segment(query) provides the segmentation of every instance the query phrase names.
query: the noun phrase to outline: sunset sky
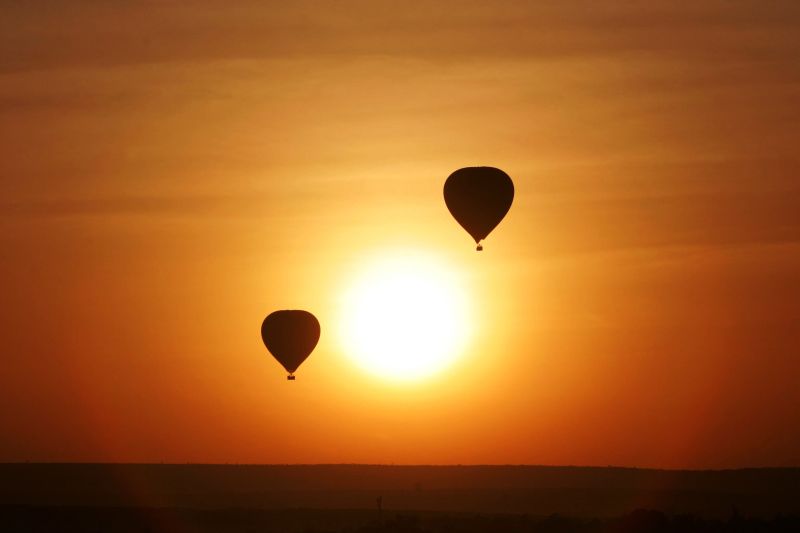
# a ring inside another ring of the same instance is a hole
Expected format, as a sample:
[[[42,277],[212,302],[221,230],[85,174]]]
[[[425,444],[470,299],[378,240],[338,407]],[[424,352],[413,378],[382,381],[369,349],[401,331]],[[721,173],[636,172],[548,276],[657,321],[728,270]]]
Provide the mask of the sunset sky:
[[[0,10],[0,361],[0,461],[70,461],[460,464],[557,464],[692,468],[800,465],[800,2],[784,0],[461,2],[104,2],[4,2]],[[352,361],[341,331],[343,297],[369,262],[412,254],[429,258],[458,281],[469,304],[469,341],[450,366],[426,379],[397,382],[367,373]],[[514,206],[481,251],[450,216],[441,197],[445,178],[460,166],[502,167],[516,183]],[[319,345],[291,383],[264,347],[258,329],[267,313],[288,307],[313,311],[323,327]]]

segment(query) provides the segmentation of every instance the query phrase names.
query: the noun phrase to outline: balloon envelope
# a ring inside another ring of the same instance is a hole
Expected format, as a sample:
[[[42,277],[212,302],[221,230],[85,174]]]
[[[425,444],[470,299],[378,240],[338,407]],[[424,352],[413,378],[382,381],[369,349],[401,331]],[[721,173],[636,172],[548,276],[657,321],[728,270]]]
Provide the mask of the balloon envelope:
[[[455,171],[447,179],[444,186],[444,198],[449,211],[459,224],[472,236],[476,243],[480,243],[499,224],[511,207],[514,194],[514,186],[510,177],[502,170],[492,167],[467,167]]]
[[[264,320],[261,327],[262,340],[269,351],[275,358],[290,374],[296,371],[317,345],[320,335],[320,325],[316,317],[307,311],[299,310],[280,310],[269,314]]]

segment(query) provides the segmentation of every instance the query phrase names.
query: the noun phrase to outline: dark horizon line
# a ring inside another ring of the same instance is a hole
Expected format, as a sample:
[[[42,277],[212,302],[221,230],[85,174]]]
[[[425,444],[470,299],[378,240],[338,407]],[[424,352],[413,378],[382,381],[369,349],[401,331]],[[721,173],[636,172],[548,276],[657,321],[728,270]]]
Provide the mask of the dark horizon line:
[[[254,467],[335,467],[349,466],[354,467],[422,468],[528,468],[551,469],[587,469],[652,471],[673,472],[735,472],[761,470],[800,470],[800,466],[796,465],[782,466],[752,466],[725,468],[665,468],[611,465],[539,464],[520,463],[428,464],[366,463],[251,463],[227,462],[223,463],[205,462],[129,462],[109,461],[105,462],[87,461],[0,461],[0,466],[19,465],[74,466],[215,466]]]

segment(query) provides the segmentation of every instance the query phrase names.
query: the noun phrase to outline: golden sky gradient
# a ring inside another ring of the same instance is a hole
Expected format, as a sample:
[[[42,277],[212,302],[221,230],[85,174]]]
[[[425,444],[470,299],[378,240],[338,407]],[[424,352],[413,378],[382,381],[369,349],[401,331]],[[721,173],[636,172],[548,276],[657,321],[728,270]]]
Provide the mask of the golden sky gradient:
[[[404,3],[376,0],[359,2],[30,2],[6,2],[0,17],[0,277],[3,297],[0,309],[0,461],[133,461],[301,463],[526,463],[709,468],[800,464],[800,31],[800,2],[785,1],[475,2]],[[402,248],[434,254],[467,280],[477,316],[471,346],[452,367],[428,381],[396,385],[365,375],[348,360],[334,332],[341,293],[365,259]],[[443,206],[441,187],[452,170],[469,165],[499,166],[516,181],[515,203],[480,255]],[[266,313],[280,308],[308,308],[323,324],[320,344],[291,384],[264,348],[257,332]]]

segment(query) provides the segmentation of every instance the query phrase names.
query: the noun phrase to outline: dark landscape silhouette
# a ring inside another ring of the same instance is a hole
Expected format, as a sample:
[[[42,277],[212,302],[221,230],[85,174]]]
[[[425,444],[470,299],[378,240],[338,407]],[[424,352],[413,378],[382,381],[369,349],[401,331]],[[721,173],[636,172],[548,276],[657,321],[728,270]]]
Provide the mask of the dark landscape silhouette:
[[[462,531],[466,532],[517,531],[793,531],[800,525],[800,469],[753,469],[710,471],[675,471],[620,468],[510,466],[231,465],[0,464],[0,496],[3,531],[359,531]]]

